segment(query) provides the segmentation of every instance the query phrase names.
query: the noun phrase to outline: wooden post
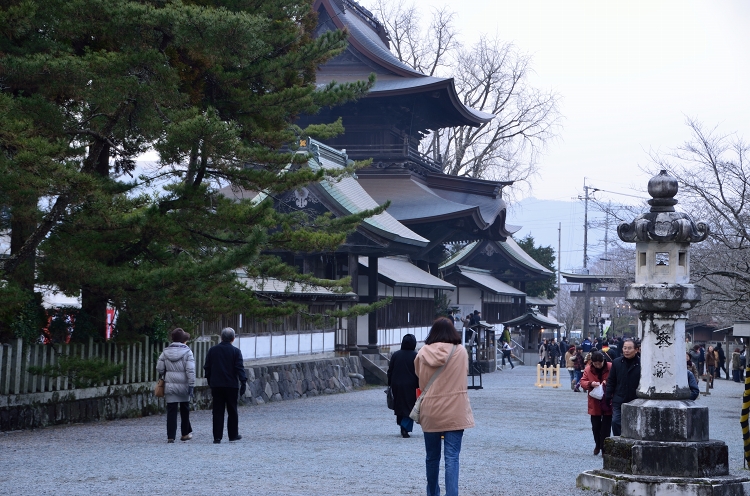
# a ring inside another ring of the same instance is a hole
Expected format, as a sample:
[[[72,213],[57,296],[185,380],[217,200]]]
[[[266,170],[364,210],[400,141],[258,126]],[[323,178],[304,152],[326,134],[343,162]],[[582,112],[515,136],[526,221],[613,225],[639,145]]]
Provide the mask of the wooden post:
[[[61,359],[65,356],[69,356],[70,354],[70,344],[63,344],[65,345],[61,345]],[[67,390],[69,386],[68,376],[64,376],[62,382],[62,389]]]
[[[6,347],[4,344],[0,344],[0,394],[8,394],[5,385],[5,381],[3,380],[4,376],[4,368],[3,370],[4,356]]]
[[[15,343],[13,355],[14,362],[13,367],[14,371],[13,386],[12,393],[19,394],[21,391],[21,378],[22,358],[23,344],[22,340],[19,338],[15,340]]]
[[[50,390],[60,391],[61,377],[57,376],[54,381],[54,384],[51,380],[50,386]],[[53,345],[51,346],[50,361],[51,366],[55,365],[56,361],[56,355],[57,351]]]
[[[144,339],[145,359],[145,376],[144,378],[146,382],[150,382],[152,377],[151,364],[151,356],[152,356],[150,343],[149,342],[149,337],[145,335]]]

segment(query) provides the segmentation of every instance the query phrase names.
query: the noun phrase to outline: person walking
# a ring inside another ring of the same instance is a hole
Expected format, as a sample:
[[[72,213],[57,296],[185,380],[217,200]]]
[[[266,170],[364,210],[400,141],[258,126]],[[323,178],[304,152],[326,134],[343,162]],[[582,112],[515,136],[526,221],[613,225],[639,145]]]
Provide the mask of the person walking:
[[[546,359],[547,353],[548,340],[544,339],[542,343],[540,345],[538,349],[539,359],[540,357],[539,365],[545,366]]]
[[[509,342],[505,341],[504,340],[502,348],[502,361],[501,363],[502,367],[505,367],[506,358],[511,367],[511,369],[515,369],[511,359],[512,355],[512,348]]]
[[[583,355],[582,346],[577,346],[576,349],[575,356],[573,360],[574,368],[574,379],[575,383],[574,392],[580,392],[580,380],[584,371],[585,367],[585,360]]]
[[[210,348],[206,356],[204,368],[207,381],[212,393],[213,403],[213,430],[214,444],[220,444],[223,436],[225,410],[227,415],[227,428],[228,438],[230,442],[242,439],[238,432],[238,387],[240,396],[245,395],[247,379],[241,351],[232,344],[235,338],[235,331],[228,326],[221,331],[221,343]]]
[[[639,384],[641,371],[640,358],[637,354],[635,344],[633,340],[628,338],[623,341],[622,348],[622,356],[618,357],[612,364],[606,386],[606,398],[612,402],[613,411],[612,416],[612,434],[619,437],[621,433],[621,407],[623,403],[627,403],[636,398],[636,392]]]
[[[445,496],[458,496],[459,462],[463,434],[465,429],[474,427],[474,420],[467,392],[468,355],[461,343],[460,336],[449,319],[438,318],[433,324],[423,346],[419,351],[415,360],[415,370],[419,380],[419,386],[425,395],[421,403],[420,421],[424,436],[426,459],[427,496],[440,496],[440,489],[438,484],[441,455],[441,444],[444,444],[445,456]],[[427,386],[435,375],[433,383]]]
[[[548,343],[546,350],[546,366],[550,367],[554,367],[558,365],[559,359],[559,352],[560,354],[559,346],[553,337]]]
[[[560,363],[561,368],[566,367],[566,361],[565,356],[570,346],[567,341],[566,337],[563,337],[560,341],[559,345],[559,349]]]
[[[699,364],[701,355],[700,353],[700,349],[699,345],[694,345],[691,349],[687,351],[687,356],[688,354],[689,359],[695,368],[694,374],[697,378],[699,375]]]
[[[732,376],[734,382],[740,382],[740,349],[736,347],[732,354],[731,361]]]
[[[158,359],[156,368],[158,375],[164,377],[165,385],[165,396],[167,407],[167,443],[174,443],[177,429],[177,415],[179,410],[181,420],[181,440],[186,441],[192,439],[192,430],[189,417],[189,402],[193,395],[195,383],[195,362],[193,354],[189,347],[185,344],[191,336],[181,328],[175,328],[170,335],[172,343],[164,349]]]
[[[396,417],[396,422],[400,427],[402,438],[409,438],[412,431],[414,422],[409,415],[416,401],[416,391],[419,386],[419,380],[416,374],[414,361],[417,355],[416,348],[417,340],[413,334],[407,334],[402,338],[401,349],[393,353],[391,357],[387,374],[387,381],[393,395],[394,405],[394,413]]]
[[[699,359],[697,365],[699,373],[701,376],[705,374],[705,348],[702,344],[699,347]]]
[[[588,413],[591,419],[592,431],[595,443],[593,454],[598,455],[601,451],[603,447],[604,439],[610,436],[610,432],[612,421],[612,410],[611,405],[606,398],[602,399],[597,399],[589,395],[588,398]],[[592,353],[591,361],[585,370],[580,382],[581,388],[585,391],[589,392],[601,385],[605,389],[612,363],[605,361],[603,354],[599,350]]]
[[[706,372],[708,376],[709,388],[713,388],[714,380],[716,372],[716,364],[717,358],[713,346],[709,346],[706,351],[705,356]]]
[[[575,365],[575,359],[576,355],[574,346],[570,346],[566,352],[564,358],[566,367],[569,372],[571,384],[571,390],[575,389],[576,382]]]
[[[714,351],[718,354],[718,359],[716,365],[716,376],[721,379],[721,371],[724,371],[726,380],[729,380],[729,373],[726,367],[726,355],[721,343],[717,343],[716,347]]]

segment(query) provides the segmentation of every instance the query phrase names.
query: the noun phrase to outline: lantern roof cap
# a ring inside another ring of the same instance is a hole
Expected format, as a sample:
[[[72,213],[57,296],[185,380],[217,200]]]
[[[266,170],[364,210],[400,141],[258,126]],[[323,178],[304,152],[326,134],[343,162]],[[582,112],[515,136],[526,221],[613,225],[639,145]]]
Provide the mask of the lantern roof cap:
[[[618,235],[623,242],[669,242],[682,243],[699,242],[705,240],[709,233],[709,226],[704,222],[694,222],[688,214],[676,211],[674,207],[678,202],[675,198],[678,191],[678,181],[668,174],[665,169],[648,181],[648,191],[653,199],[647,201],[651,207],[650,212],[639,215],[631,222],[622,223],[617,227]]]

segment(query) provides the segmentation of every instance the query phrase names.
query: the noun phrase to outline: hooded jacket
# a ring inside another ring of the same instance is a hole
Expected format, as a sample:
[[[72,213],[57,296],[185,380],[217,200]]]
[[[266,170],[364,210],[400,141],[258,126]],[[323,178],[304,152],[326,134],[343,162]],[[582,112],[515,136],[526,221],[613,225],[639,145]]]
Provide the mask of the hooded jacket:
[[[423,346],[419,351],[414,361],[416,374],[419,378],[419,385],[422,390],[426,387],[431,377],[442,365],[446,364],[443,370],[430,387],[422,401],[420,413],[420,421],[423,432],[437,432],[461,430],[474,427],[474,420],[467,392],[468,354],[463,346],[457,344],[455,351],[447,363],[453,344],[441,342]]]
[[[171,343],[162,353],[159,358],[157,364],[157,371],[159,375],[165,375],[165,397],[167,403],[184,402],[189,402],[189,387],[194,387],[195,383],[195,362],[193,354],[189,347],[182,343]]]

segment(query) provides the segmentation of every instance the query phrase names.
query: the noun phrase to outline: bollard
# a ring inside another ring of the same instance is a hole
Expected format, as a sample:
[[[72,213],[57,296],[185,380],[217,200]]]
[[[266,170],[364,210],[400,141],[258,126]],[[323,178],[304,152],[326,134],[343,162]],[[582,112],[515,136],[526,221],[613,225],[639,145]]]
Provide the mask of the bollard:
[[[702,392],[703,395],[706,396],[711,394],[709,390],[710,388],[710,383],[709,378],[710,378],[709,374],[705,374],[702,376],[702,380],[704,380],[706,384],[706,388],[705,392]]]

